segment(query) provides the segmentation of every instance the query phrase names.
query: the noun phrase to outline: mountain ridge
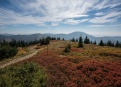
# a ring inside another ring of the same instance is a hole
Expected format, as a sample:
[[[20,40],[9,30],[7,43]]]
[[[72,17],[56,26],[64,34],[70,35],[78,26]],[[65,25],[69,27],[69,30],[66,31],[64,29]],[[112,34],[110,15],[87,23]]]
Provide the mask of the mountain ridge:
[[[39,33],[31,34],[27,34],[19,35],[21,34],[16,35],[12,34],[0,34],[0,40],[6,39],[4,40],[11,41],[13,39],[18,40],[22,40],[27,41],[25,42],[36,40],[34,39],[38,40],[44,37],[50,36],[51,37],[56,37],[56,38],[60,37],[61,39],[64,38],[65,40],[69,40],[73,38],[78,39],[81,35],[83,39],[87,36],[91,41],[95,41],[95,39],[98,44],[101,39],[105,42],[108,42],[106,41],[110,40],[115,43],[118,39],[119,42],[121,42],[121,36],[110,36],[96,37],[92,35],[86,33],[84,32],[76,31],[68,34],[61,33],[57,34],[47,33],[43,34]]]

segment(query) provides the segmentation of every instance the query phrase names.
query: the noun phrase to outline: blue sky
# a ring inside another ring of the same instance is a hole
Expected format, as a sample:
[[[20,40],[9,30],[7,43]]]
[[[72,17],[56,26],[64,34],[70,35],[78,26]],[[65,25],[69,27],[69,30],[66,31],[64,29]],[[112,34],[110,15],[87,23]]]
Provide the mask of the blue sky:
[[[6,33],[13,34],[24,34],[43,33],[70,33],[76,31],[80,31],[96,36],[121,36],[121,0],[0,0],[0,34]]]

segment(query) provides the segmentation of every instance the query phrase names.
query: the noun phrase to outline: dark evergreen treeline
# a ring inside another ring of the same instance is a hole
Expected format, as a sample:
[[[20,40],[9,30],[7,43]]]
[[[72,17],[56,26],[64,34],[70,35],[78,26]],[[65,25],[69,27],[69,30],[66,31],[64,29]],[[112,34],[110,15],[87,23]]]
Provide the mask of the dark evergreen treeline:
[[[0,46],[0,60],[5,59],[3,58],[8,58],[13,56],[16,55],[17,51],[18,51],[16,47],[11,47],[8,45],[4,46]]]
[[[27,47],[31,45],[37,44],[44,45],[48,45],[51,39],[52,40],[61,40],[59,36],[58,38],[52,37],[45,37],[47,38],[43,38],[41,39],[28,42],[22,41],[17,41],[13,39],[12,41],[8,42],[4,40],[0,42],[0,60],[6,58],[12,57],[12,56],[16,55],[17,51],[18,51],[17,48],[20,47]],[[78,47],[83,47],[83,43],[86,44],[97,44],[96,41],[96,39],[94,42],[90,41],[90,39],[86,36],[84,40],[83,40],[81,36],[80,35],[79,39],[72,38],[71,41],[74,42],[78,42]],[[114,43],[110,40],[106,43],[103,42],[103,40],[100,40],[100,43],[97,45],[102,46],[106,46],[117,47],[121,47],[121,43],[118,42],[118,41],[115,43]],[[71,49],[67,47],[65,50]],[[61,39],[64,40],[64,39],[65,38]],[[70,47],[70,44],[69,45]]]
[[[78,42],[78,39],[76,39],[73,37],[70,41],[74,42]]]
[[[78,48],[79,47],[83,47],[83,43],[86,44],[97,44],[96,41],[96,39],[94,42],[90,41],[90,39],[86,36],[84,40],[83,40],[81,36],[79,37],[79,43],[78,41],[78,39],[73,38],[69,41],[75,42],[78,42]],[[102,39],[101,39],[98,45],[100,46],[104,46],[117,47],[121,47],[121,42],[120,44],[118,40],[116,43],[115,43],[110,40],[105,43],[104,43]]]
[[[22,41],[17,41],[13,39],[12,41],[8,42],[4,40],[0,42],[0,47],[4,46],[17,47],[25,47],[36,44],[45,45],[49,44],[49,41],[52,40],[56,40],[56,38],[54,37],[50,38],[52,37],[45,37],[47,38],[43,38],[41,39],[28,42]]]
[[[3,58],[8,58],[13,56],[16,55],[17,51],[18,52],[17,48],[20,47],[27,47],[31,45],[37,44],[44,45],[48,45],[50,40],[56,40],[56,38],[54,37],[45,37],[47,38],[43,38],[39,40],[35,40],[30,42],[21,41],[17,41],[13,39],[12,41],[8,42],[4,40],[0,42],[0,60],[5,59]]]
[[[102,39],[101,39],[98,45],[100,46],[104,46],[117,47],[121,47],[121,42],[120,44],[118,40],[116,43],[115,43],[110,40],[105,43],[104,43]],[[94,42],[90,41],[88,37],[86,36],[85,40],[84,38],[84,43],[87,44],[97,44],[96,41],[96,39]]]
[[[101,46],[105,46],[116,47],[121,47],[121,42],[120,44],[118,40],[116,43],[114,43],[110,40],[106,42],[108,43],[104,43],[103,40],[100,40],[99,44],[97,45]]]
[[[85,40],[84,38],[84,43],[86,44],[90,44],[90,41],[88,37],[86,36]]]
[[[45,38],[43,37],[42,39],[36,40],[36,39],[33,41],[27,42],[20,40],[22,41],[17,41],[13,39],[11,39],[13,40],[8,42],[4,40],[0,42],[0,60],[11,57],[15,55],[16,55],[17,51],[18,52],[17,48],[20,47],[27,47],[31,45],[37,44],[44,45],[48,45],[51,39],[52,40],[60,40],[60,37],[57,38],[53,37],[49,37],[49,36]],[[65,38],[61,39],[64,40],[64,39]]]

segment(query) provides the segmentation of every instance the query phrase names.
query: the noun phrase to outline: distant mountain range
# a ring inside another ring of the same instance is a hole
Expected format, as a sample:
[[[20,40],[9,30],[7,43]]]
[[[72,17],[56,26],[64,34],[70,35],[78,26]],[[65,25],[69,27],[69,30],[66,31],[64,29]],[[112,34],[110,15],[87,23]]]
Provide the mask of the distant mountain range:
[[[22,40],[27,41],[25,42],[36,40],[34,39],[38,40],[44,37],[50,36],[51,37],[56,37],[56,38],[60,37],[61,39],[64,38],[65,40],[69,40],[73,38],[73,36],[76,40],[77,39],[81,36],[82,36],[83,40],[87,35],[88,37],[91,41],[95,41],[95,39],[98,44],[101,39],[105,42],[107,42],[109,40],[113,41],[111,42],[116,42],[118,40],[120,43],[121,41],[121,36],[111,36],[99,37],[95,37],[86,33],[82,32],[71,32],[73,33],[65,34],[53,34],[49,33],[41,34],[36,33],[38,34],[23,35],[19,35],[5,34],[0,34],[0,40],[6,39],[4,40],[8,41],[12,41],[10,40],[14,39],[18,41],[18,40]]]

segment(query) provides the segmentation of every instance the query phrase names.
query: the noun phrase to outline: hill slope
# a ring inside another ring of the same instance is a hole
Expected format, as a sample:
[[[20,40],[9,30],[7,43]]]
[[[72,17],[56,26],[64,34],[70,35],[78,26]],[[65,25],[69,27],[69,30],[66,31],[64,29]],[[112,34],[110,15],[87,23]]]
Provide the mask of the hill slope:
[[[120,81],[121,75],[121,54],[121,50],[117,48],[106,47],[106,46],[103,47],[95,45],[89,45],[91,44],[84,45],[84,48],[77,48],[78,43],[74,42],[70,42],[71,46],[70,52],[66,53],[64,52],[64,48],[68,45],[68,41],[54,41],[49,45],[48,46],[48,54],[47,56],[47,51],[46,49],[39,53],[38,54],[36,57],[32,58],[31,58],[27,61],[34,61],[38,63],[38,64],[46,69],[49,76],[48,86],[49,87],[120,87],[121,85],[121,79]]]

